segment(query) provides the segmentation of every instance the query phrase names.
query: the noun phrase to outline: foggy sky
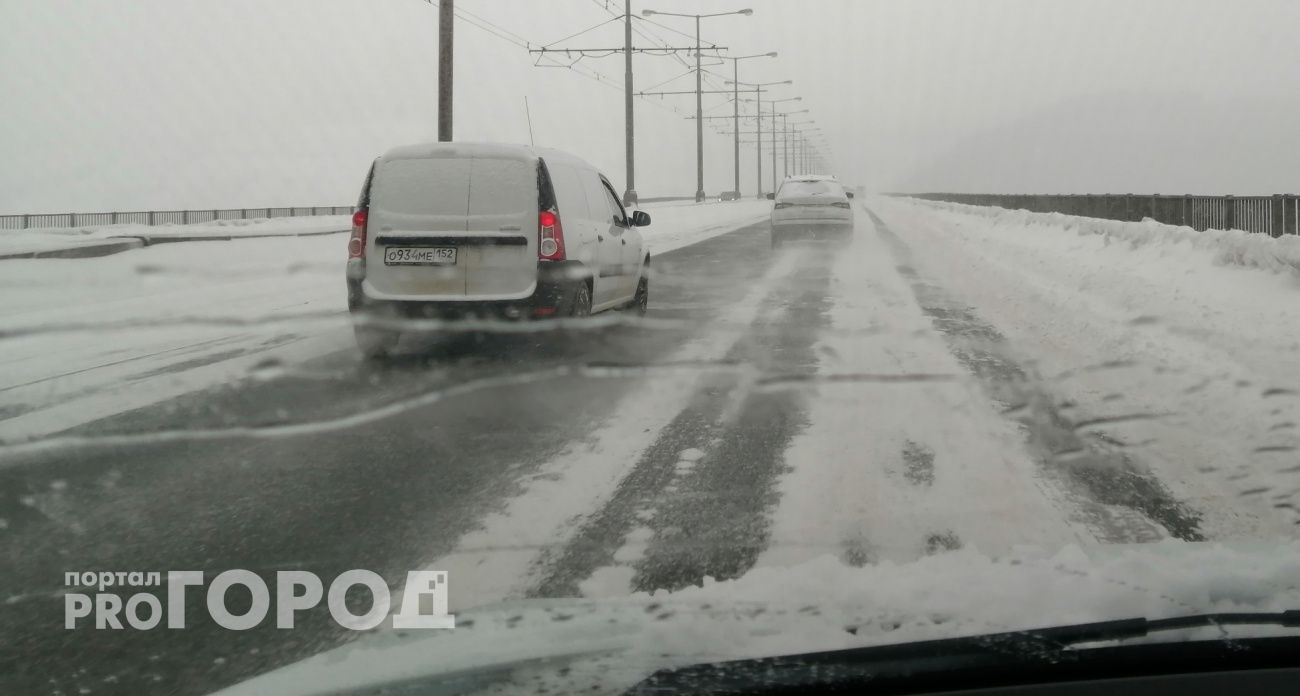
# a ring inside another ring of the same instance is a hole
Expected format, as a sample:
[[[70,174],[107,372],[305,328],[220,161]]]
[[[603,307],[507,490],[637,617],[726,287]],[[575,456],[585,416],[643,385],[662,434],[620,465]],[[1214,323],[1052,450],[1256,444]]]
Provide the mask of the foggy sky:
[[[1300,3],[1284,0],[772,0],[734,1],[634,0],[634,11],[718,12],[752,6],[754,15],[704,20],[703,41],[729,47],[732,55],[780,51],[780,57],[741,62],[741,81],[795,80],[765,96],[803,98],[779,105],[820,126],[835,175],[881,190],[1264,193],[1297,192],[1297,139]],[[0,212],[351,204],[370,159],[393,145],[436,139],[436,8],[419,0],[0,0],[0,94],[5,95],[0,140]],[[527,96],[537,143],[580,154],[624,187],[622,56],[583,59],[580,68],[601,74],[600,83],[563,68],[536,68],[526,49],[464,22],[456,23],[456,139],[528,142]],[[694,97],[666,97],[637,101],[637,188],[642,196],[691,194],[695,184]],[[622,0],[458,0],[458,5],[533,45],[550,43],[621,13]],[[706,191],[732,189],[733,149],[730,121],[710,121],[706,134]],[[686,67],[672,57],[636,56],[636,87],[666,90],[693,89]],[[690,44],[692,20],[653,16],[665,28],[638,21],[637,44]],[[622,27],[616,20],[558,46],[621,46]],[[740,190],[755,192],[755,145],[744,144]],[[731,114],[727,95],[705,95],[707,114]],[[770,160],[764,159],[764,189],[770,188]],[[707,89],[725,89],[721,78],[711,78]],[[730,63],[706,68],[729,73]]]

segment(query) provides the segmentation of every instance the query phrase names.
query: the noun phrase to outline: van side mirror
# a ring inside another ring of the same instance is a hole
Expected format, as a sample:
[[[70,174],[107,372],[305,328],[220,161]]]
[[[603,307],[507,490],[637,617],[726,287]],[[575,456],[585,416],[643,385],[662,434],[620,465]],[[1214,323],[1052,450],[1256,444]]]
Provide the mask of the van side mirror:
[[[651,224],[651,218],[649,214],[641,210],[637,210],[632,213],[631,220],[632,226],[637,227],[647,226]]]
[[[852,199],[854,198],[854,193],[850,191],[849,190],[846,194],[847,198]]]
[[[775,193],[767,193],[765,196],[767,200],[774,200],[775,198]]]

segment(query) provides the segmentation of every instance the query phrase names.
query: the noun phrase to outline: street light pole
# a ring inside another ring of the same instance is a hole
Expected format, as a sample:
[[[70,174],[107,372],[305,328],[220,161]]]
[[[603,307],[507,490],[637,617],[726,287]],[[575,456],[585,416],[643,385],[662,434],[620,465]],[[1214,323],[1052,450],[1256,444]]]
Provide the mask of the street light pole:
[[[694,18],[696,31],[695,70],[696,77],[697,125],[697,190],[695,196],[696,202],[702,202],[705,197],[704,187],[703,142],[702,74],[701,57],[702,52],[701,33],[701,19],[706,18],[734,15],[752,16],[752,9],[745,9],[734,11],[705,14],[692,14],[665,12],[647,9],[642,11],[643,16],[659,15]]]
[[[443,0],[439,7],[438,89],[438,141],[447,143],[453,139],[453,45],[454,11],[453,0]]]
[[[800,176],[803,172],[800,157],[801,149],[800,145],[803,140],[803,131],[799,126],[812,126],[816,121],[810,119],[806,121],[785,122],[785,133],[789,143],[787,154],[790,160],[789,169],[794,176]],[[793,114],[802,112],[788,112],[787,117]]]
[[[762,133],[761,88],[755,84],[756,114],[756,143],[757,177],[757,197],[762,200],[764,196],[762,189]]]
[[[762,187],[762,125],[763,119],[761,93],[764,87],[775,85],[786,85],[793,84],[792,80],[758,83],[742,83],[749,87],[753,87],[755,91],[756,114],[755,115],[756,131],[757,197],[760,199],[764,198]],[[790,99],[770,100],[769,105],[784,101],[799,101],[802,97],[795,97]],[[773,116],[773,144],[775,136],[775,116]],[[774,185],[773,190],[775,190],[775,159],[773,160]]]
[[[739,123],[739,95],[738,68],[739,58],[733,58],[733,129],[735,133],[734,140],[734,194],[738,200],[740,196],[740,156]]]
[[[786,176],[790,176],[790,125],[787,119],[788,114],[783,113],[781,116],[781,170],[784,170]]]
[[[739,106],[740,100],[739,96],[738,61],[762,57],[777,57],[777,52],[768,52],[768,53],[734,57],[726,57],[733,61],[733,116],[734,148],[734,192],[738,199],[740,195],[740,120]],[[761,189],[761,180],[759,184]],[[759,195],[761,199],[761,190]]]
[[[696,47],[695,58],[697,117],[697,189],[695,196],[696,202],[702,202],[705,196],[704,192],[703,165],[703,136],[702,81],[700,27],[701,18],[698,14],[695,18],[696,32]]]
[[[776,163],[777,159],[776,154],[776,121],[777,113],[775,107],[775,102],[773,102],[772,111],[771,127],[772,147],[772,176],[773,184],[772,189],[775,193],[778,189],[776,167]]]
[[[632,0],[625,0],[624,32],[625,38],[624,53],[625,57],[625,165],[626,189],[623,196],[624,205],[635,205],[638,199],[634,183],[634,95],[632,56]]]

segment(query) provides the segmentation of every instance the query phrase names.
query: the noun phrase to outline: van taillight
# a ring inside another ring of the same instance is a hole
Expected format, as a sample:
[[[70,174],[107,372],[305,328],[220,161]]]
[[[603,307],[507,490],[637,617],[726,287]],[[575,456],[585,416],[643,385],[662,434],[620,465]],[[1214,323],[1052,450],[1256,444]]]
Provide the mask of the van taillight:
[[[363,209],[355,212],[352,217],[352,226],[350,238],[348,244],[348,259],[363,259],[365,254],[367,227],[367,211]]]
[[[538,254],[540,259],[555,261],[565,260],[565,250],[562,223],[557,213],[551,210],[541,210],[539,214]]]

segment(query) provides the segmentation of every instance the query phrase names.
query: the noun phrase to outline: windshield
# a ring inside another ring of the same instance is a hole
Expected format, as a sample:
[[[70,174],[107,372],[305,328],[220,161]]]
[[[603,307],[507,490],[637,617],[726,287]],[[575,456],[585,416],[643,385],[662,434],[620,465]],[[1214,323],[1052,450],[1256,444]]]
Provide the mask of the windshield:
[[[1300,4],[1291,0],[999,1],[397,0],[137,0],[131,3],[15,0],[0,3],[0,92],[6,100],[0,141],[0,693],[313,693],[476,678],[555,693],[618,692],[663,667],[1123,619],[1300,609],[1300,182],[1300,100],[1285,80],[1300,63]],[[1296,632],[1287,626],[1179,627],[1146,639],[1168,643]]]

